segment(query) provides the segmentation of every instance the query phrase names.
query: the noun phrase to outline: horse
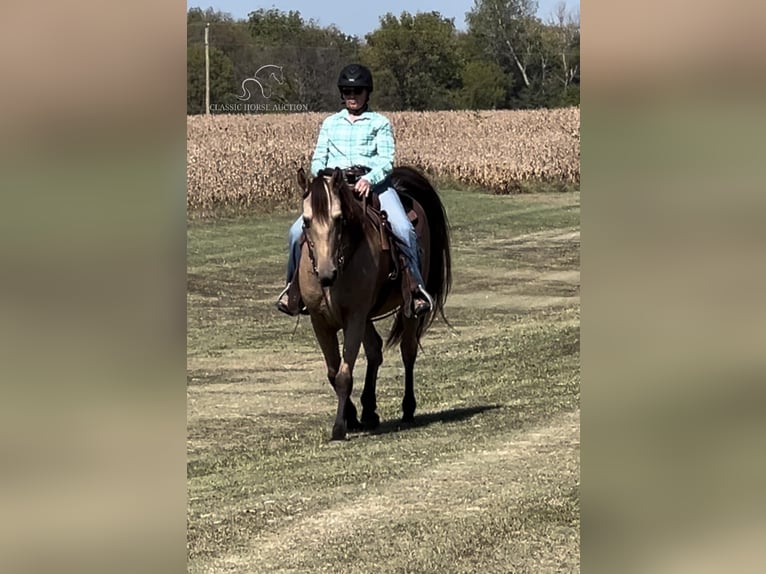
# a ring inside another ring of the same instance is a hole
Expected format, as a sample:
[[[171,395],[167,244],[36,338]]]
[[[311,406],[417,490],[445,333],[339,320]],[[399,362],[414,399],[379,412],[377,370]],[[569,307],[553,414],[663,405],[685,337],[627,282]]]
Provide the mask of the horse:
[[[391,173],[391,182],[406,206],[414,200],[422,207],[423,231],[418,241],[422,250],[421,267],[426,289],[433,298],[433,310],[425,316],[415,317],[405,309],[402,291],[391,279],[391,254],[384,249],[380,231],[366,214],[365,204],[346,182],[340,169],[325,169],[310,182],[301,167],[297,174],[298,184],[303,193],[303,218],[304,234],[298,276],[301,297],[308,311],[313,329],[326,363],[328,380],[336,392],[338,403],[336,416],[332,430],[332,440],[345,440],[348,431],[373,430],[381,423],[376,410],[376,384],[378,371],[383,359],[383,342],[374,325],[375,320],[395,314],[394,320],[386,341],[386,349],[399,343],[405,373],[402,418],[403,423],[413,423],[416,404],[414,392],[414,367],[421,338],[439,313],[444,319],[444,307],[452,282],[449,222],[438,193],[423,174],[410,166],[398,166]],[[361,424],[357,417],[357,411],[351,399],[353,372],[361,344],[365,348],[367,367],[361,401],[362,409]],[[341,357],[337,334],[343,331],[343,351]]]

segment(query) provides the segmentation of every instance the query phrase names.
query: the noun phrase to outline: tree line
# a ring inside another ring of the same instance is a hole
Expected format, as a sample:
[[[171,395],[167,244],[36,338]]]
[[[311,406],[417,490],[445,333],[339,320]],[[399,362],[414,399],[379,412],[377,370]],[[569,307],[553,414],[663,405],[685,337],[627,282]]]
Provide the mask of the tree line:
[[[335,111],[341,106],[336,84],[339,70],[348,63],[361,62],[373,70],[375,87],[370,104],[381,110],[419,110],[553,108],[579,104],[580,80],[580,18],[567,12],[563,1],[547,23],[536,17],[537,2],[533,0],[475,0],[472,10],[466,14],[467,30],[457,30],[453,20],[436,12],[388,14],[380,18],[378,27],[362,39],[346,34],[333,25],[321,26],[297,12],[263,8],[250,13],[247,19],[235,19],[223,12],[193,8],[187,11],[187,114],[197,114],[205,112],[205,26],[209,27],[210,104],[235,111],[245,93],[241,84],[262,68],[259,86],[246,86],[255,94],[250,103],[269,102],[274,110],[281,104],[297,104],[310,111]],[[277,77],[269,77],[270,69],[260,67],[269,64],[281,67]]]

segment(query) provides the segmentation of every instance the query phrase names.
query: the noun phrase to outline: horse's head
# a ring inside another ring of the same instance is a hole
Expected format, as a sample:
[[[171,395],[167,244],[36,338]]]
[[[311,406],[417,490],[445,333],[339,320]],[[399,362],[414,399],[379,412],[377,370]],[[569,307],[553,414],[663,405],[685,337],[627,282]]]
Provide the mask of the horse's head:
[[[284,76],[283,67],[281,66],[273,66],[277,70],[271,72],[270,76],[279,84],[284,84],[285,80]]]
[[[347,186],[340,169],[324,170],[310,182],[302,167],[298,172],[298,183],[303,193],[303,225],[314,272],[323,287],[332,286],[343,266],[345,256],[349,255],[359,237],[359,232],[362,227],[362,205],[353,197],[353,193]]]

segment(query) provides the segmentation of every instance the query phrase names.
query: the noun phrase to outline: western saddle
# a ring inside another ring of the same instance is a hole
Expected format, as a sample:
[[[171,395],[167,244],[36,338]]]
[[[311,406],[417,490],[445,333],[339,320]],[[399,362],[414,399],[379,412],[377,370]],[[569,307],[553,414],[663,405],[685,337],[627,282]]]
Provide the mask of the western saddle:
[[[378,194],[369,194],[364,201],[366,215],[379,232],[381,250],[390,254],[387,275],[387,281],[370,316],[375,317],[378,310],[384,303],[398,283],[401,291],[405,316],[412,317],[412,295],[419,287],[411,274],[400,246],[400,241],[393,232],[386,211],[381,209]],[[415,230],[419,239],[425,231],[425,215],[421,205],[409,195],[399,194],[405,211]],[[301,300],[299,282],[299,272],[297,268],[288,289],[288,310],[294,315],[299,313],[304,314],[308,313]],[[369,167],[356,165],[342,171],[346,185],[353,187],[358,180],[370,171]],[[319,175],[331,175],[334,170],[328,168],[321,171]],[[306,240],[304,235],[302,242]],[[397,281],[401,276],[401,281]]]

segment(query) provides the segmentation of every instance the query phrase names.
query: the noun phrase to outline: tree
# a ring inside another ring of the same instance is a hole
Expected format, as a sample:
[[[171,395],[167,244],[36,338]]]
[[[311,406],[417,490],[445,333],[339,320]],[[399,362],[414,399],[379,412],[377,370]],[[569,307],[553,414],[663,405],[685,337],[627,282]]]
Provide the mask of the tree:
[[[380,27],[366,36],[367,44],[362,50],[362,58],[372,69],[375,75],[374,101],[384,109],[400,110],[451,109],[460,86],[460,60],[457,37],[453,19],[443,18],[438,12],[418,13],[414,15],[404,11],[398,18],[390,13],[380,18]]]
[[[260,9],[248,14],[248,25],[251,37],[259,46],[289,45],[300,40],[306,24],[298,11],[284,12],[275,8],[267,9]]]
[[[576,101],[579,105],[580,48],[580,23],[579,12],[575,13],[567,12],[566,2],[562,0],[557,5],[553,16],[549,23],[549,28],[551,32],[551,43],[554,48],[557,61],[560,66],[556,77],[561,86],[562,96],[562,103],[570,103],[573,99],[572,95],[576,95]]]
[[[497,109],[503,107],[507,98],[508,80],[506,75],[500,66],[492,62],[474,60],[466,63],[462,70],[462,86],[457,103],[459,108],[472,109]]]
[[[205,62],[204,45],[194,44],[187,48],[187,114],[199,114],[205,112]],[[232,103],[234,96],[235,85],[233,78],[233,66],[231,61],[221,50],[211,47],[209,51],[210,55],[210,98],[211,104]]]
[[[468,32],[474,39],[474,43],[483,46],[483,56],[499,65],[505,72],[513,77],[508,103],[513,107],[553,107],[579,103],[579,37],[579,22],[575,23],[566,13],[566,4],[560,3],[555,21],[546,24],[536,17],[537,2],[533,0],[475,0],[473,9],[467,14]]]
[[[357,39],[344,34],[334,26],[321,28],[312,23],[304,27],[299,45],[291,46],[287,60],[291,65],[287,80],[293,94],[301,103],[307,103],[312,110],[333,111],[338,109],[340,98],[337,87],[338,74],[345,65],[358,59],[359,44]]]
[[[258,91],[254,103],[288,103],[305,105],[310,111],[336,111],[341,105],[336,83],[341,67],[357,61],[371,66],[375,79],[372,106],[387,110],[413,110],[465,108],[480,109],[579,105],[580,41],[579,15],[568,14],[563,1],[545,24],[535,16],[537,4],[534,0],[474,0],[474,7],[467,15],[468,31],[458,33],[452,19],[442,17],[438,12],[381,16],[379,27],[366,36],[366,45],[334,26],[320,27],[314,20],[305,20],[298,11],[262,9],[251,12],[246,20],[238,20],[223,12],[194,8],[187,10],[187,46],[188,50],[187,99],[189,113],[204,112],[204,31],[209,26],[211,62],[211,103],[237,103],[243,82],[268,64],[282,67],[283,83],[272,79],[268,87],[274,91],[267,98]]]
[[[229,14],[209,9],[204,11],[198,8],[192,8],[187,13],[187,46],[188,52],[187,75],[190,79],[187,88],[187,99],[194,108],[204,112],[204,46],[205,28],[209,25],[209,36],[211,67],[211,103],[235,103],[240,83],[251,74],[256,60],[256,52],[245,21],[233,19]],[[225,83],[218,75],[226,78]],[[228,90],[225,94],[219,90]]]
[[[320,27],[312,20],[304,21],[298,11],[283,12],[276,9],[263,9],[250,13],[248,24],[253,43],[257,46],[261,63],[272,63],[282,67],[285,83],[276,87],[272,102],[292,102],[306,105],[310,111],[333,111],[338,108],[339,100],[336,83],[338,73],[344,65],[357,59],[359,42],[357,38],[344,34],[334,26]]]
[[[538,3],[534,0],[474,0],[474,8],[466,14],[469,28],[485,45],[486,55],[492,58],[507,71],[515,69],[524,85],[529,88],[531,84],[529,69],[539,47],[539,31],[535,14]]]

